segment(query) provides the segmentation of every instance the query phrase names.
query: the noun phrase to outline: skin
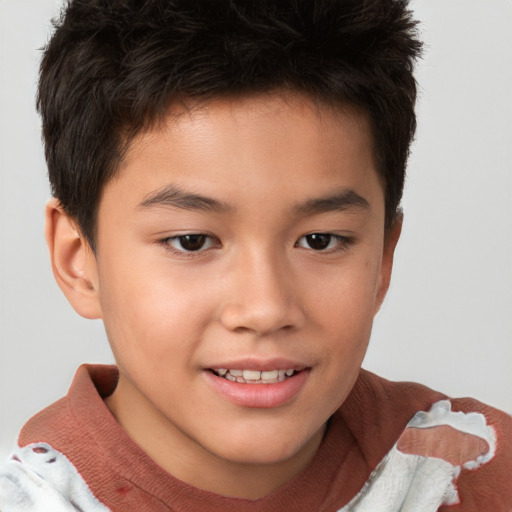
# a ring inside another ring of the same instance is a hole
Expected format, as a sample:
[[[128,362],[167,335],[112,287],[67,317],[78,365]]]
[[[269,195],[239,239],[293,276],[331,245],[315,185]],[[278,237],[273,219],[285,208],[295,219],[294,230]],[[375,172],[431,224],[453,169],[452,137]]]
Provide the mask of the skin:
[[[197,487],[228,496],[255,499],[267,495],[301,472],[313,457],[323,436],[327,419],[341,405],[354,384],[369,341],[372,322],[388,288],[394,249],[400,233],[400,220],[385,234],[383,187],[375,169],[369,128],[364,116],[351,108],[335,109],[313,104],[307,97],[277,94],[219,100],[182,115],[176,106],[166,122],[133,140],[116,177],[105,187],[99,204],[96,255],[90,249],[80,232],[54,199],[47,207],[47,234],[55,277],[74,308],[86,318],[102,318],[121,374],[117,389],[105,402],[124,429],[158,464],[177,477]],[[300,390],[282,405],[270,407],[248,407],[232,402],[210,385],[211,368],[228,367],[241,360],[261,364],[279,358],[307,369]],[[185,253],[178,237],[189,233],[209,235],[201,250]],[[311,233],[331,233],[326,250],[311,247]],[[176,202],[176,191],[208,197],[208,206],[190,197]],[[328,207],[323,199],[335,196]]]

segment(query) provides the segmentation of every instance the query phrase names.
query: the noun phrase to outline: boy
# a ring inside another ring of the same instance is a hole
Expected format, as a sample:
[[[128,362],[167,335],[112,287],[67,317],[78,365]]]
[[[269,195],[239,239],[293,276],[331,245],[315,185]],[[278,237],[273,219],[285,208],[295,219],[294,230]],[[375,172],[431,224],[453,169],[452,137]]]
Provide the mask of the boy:
[[[415,384],[393,384],[360,370],[373,319],[389,285],[393,254],[401,229],[400,199],[408,147],[414,131],[415,84],[410,70],[420,48],[406,5],[400,2],[260,2],[93,2],[71,2],[43,58],[39,96],[50,176],[55,198],[47,207],[47,235],[55,277],[73,307],[86,318],[102,318],[119,368],[81,367],[67,397],[31,420],[23,429],[12,461],[0,472],[0,510],[367,510],[511,510],[511,419],[472,400],[453,400]]]

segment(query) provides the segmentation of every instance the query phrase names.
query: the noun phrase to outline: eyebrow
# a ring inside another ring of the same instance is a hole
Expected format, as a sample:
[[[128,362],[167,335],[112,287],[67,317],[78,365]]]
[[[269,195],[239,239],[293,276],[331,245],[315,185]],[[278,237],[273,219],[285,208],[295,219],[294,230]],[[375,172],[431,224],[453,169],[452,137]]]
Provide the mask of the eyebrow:
[[[165,187],[149,194],[138,206],[142,208],[167,207],[172,207],[194,211],[198,210],[219,213],[230,213],[233,209],[231,206],[224,202],[198,194],[187,192],[173,184]]]
[[[309,199],[303,203],[297,205],[294,209],[295,213],[299,215],[311,215],[335,211],[345,211],[351,209],[366,211],[370,211],[370,205],[368,201],[351,189],[344,189],[331,195],[327,195],[322,197]]]
[[[194,211],[205,211],[217,213],[232,213],[234,210],[232,206],[222,201],[206,196],[185,191],[176,185],[172,184],[167,186],[149,194],[138,206],[142,208],[167,207],[171,207]],[[330,195],[309,199],[302,203],[298,204],[294,207],[294,214],[304,216],[336,211],[345,211],[351,209],[357,209],[365,211],[371,210],[368,201],[351,189],[342,189],[342,190]]]

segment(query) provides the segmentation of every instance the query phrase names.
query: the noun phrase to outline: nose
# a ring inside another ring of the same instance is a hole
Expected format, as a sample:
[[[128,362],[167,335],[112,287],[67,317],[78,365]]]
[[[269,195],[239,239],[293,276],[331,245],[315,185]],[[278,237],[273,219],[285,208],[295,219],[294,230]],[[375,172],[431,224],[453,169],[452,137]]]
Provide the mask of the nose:
[[[249,332],[261,336],[271,334],[279,331],[299,329],[304,323],[305,315],[300,303],[299,295],[293,273],[288,263],[284,259],[265,251],[260,250],[249,254],[241,254],[235,264],[231,265],[227,277],[227,296],[220,315],[220,321],[226,329],[236,332]]]

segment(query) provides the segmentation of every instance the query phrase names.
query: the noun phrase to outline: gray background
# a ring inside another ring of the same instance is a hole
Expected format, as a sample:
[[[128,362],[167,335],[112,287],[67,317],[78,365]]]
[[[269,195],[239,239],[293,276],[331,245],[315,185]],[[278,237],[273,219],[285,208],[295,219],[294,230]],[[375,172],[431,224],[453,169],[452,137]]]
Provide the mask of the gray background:
[[[427,44],[425,57],[418,69],[420,96],[418,108],[419,128],[410,163],[404,202],[405,220],[403,236],[398,248],[393,283],[384,307],[378,315],[365,367],[391,379],[418,381],[456,397],[468,395],[512,412],[512,57],[512,2],[508,0],[417,0],[411,4],[422,22],[422,34]],[[58,12],[60,0],[0,0],[0,458],[7,454],[21,425],[36,411],[65,394],[77,366],[83,362],[112,362],[101,322],[81,319],[69,306],[52,278],[43,236],[43,209],[49,196],[34,100],[39,51],[49,33],[49,19]]]

